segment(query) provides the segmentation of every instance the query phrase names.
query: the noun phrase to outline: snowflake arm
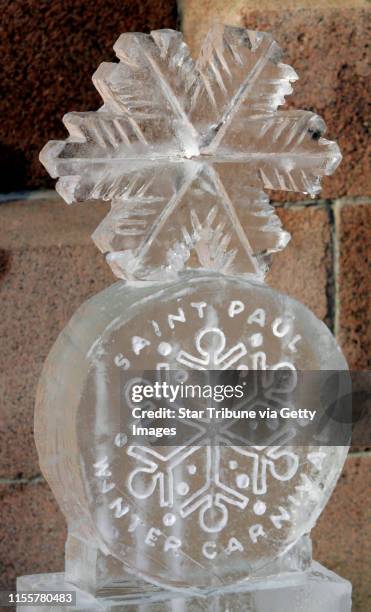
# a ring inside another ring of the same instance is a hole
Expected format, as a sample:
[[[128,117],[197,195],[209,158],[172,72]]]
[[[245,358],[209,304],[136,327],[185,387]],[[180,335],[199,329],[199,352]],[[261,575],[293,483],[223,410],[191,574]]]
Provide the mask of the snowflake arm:
[[[299,78],[292,67],[280,62],[282,52],[270,34],[217,24],[209,32],[202,47],[197,65],[200,78],[191,103],[192,117],[196,125],[201,124],[203,153],[214,153],[241,107],[248,116],[274,112],[285,100],[285,96],[291,94],[293,90],[291,84]]]

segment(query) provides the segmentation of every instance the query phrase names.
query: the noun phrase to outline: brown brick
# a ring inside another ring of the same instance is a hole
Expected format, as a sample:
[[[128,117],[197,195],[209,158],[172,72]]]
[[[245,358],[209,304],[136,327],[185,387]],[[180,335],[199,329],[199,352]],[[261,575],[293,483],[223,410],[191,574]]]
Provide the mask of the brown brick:
[[[345,578],[349,579],[353,585],[353,603],[352,612],[365,612],[370,609],[371,585],[369,566],[371,555],[371,512],[370,507],[371,473],[371,454],[360,456],[350,456],[347,460],[345,467],[332,496],[317,525],[312,534],[314,545],[313,555],[315,559]]]
[[[202,0],[178,0],[178,6],[181,28],[194,55],[197,56],[204,37],[213,23],[222,23],[232,25],[241,26],[242,15],[247,11],[259,10],[264,11],[270,11],[277,8],[277,0]],[[367,8],[367,0],[281,0],[280,5],[281,11],[308,9],[325,10],[331,8],[335,9],[354,8]]]
[[[314,312],[317,317],[331,325],[331,308],[329,303],[328,294],[329,279],[331,275],[332,255],[332,244],[329,212],[325,206],[298,207],[292,206],[286,208],[277,208],[277,212],[285,229],[290,232],[292,237],[287,247],[281,252],[273,256],[272,268],[266,279],[267,283],[276,289],[288,294],[302,302]]]
[[[344,295],[344,301],[340,297],[336,308],[334,303],[336,299],[333,272],[333,229],[331,221],[332,213],[329,207],[316,205],[307,208],[292,206],[285,208],[276,208],[284,227],[293,237],[284,251],[274,255],[272,268],[265,281],[273,287],[297,299],[306,305],[333,330],[335,323],[335,313],[337,313],[336,328],[340,326],[338,337],[351,369],[360,368],[367,369],[370,357],[370,292],[369,283],[370,273],[367,269],[367,256],[369,259],[370,228],[365,219],[370,217],[371,207],[363,212],[365,220],[360,223],[361,231],[354,224],[352,236],[348,237],[349,244],[345,243],[341,248],[340,257],[345,267],[343,272],[337,280],[340,296]],[[365,395],[370,386],[367,378],[355,377],[353,381],[353,392],[362,394],[353,396],[354,400],[353,409],[366,410]],[[370,444],[364,418],[353,432],[353,441],[352,452],[369,449]],[[351,264],[349,254],[353,252],[358,259],[355,265]],[[339,203],[339,210],[344,210]]]
[[[370,323],[371,303],[371,242],[370,238],[371,230],[371,203],[336,203],[335,212],[338,244],[337,269],[337,309],[336,326],[338,339],[352,369],[366,370],[371,368],[371,327]]]
[[[64,544],[66,537],[65,521],[48,486],[44,482],[40,483],[0,485],[0,588],[14,588],[16,577],[21,575],[64,570]]]
[[[236,2],[199,2],[195,0],[184,0],[182,25],[186,38],[194,50],[198,48],[204,34],[212,22],[218,21],[271,32],[285,53],[285,61],[293,66],[301,78],[295,85],[294,94],[287,99],[289,107],[315,111],[325,119],[328,128],[327,137],[338,141],[343,154],[342,164],[333,176],[324,178],[322,197],[339,197],[345,195],[370,195],[370,183],[368,179],[368,135],[369,112],[367,102],[369,97],[367,65],[370,17],[369,4],[364,0],[340,1],[284,0],[277,5],[276,0],[240,0]],[[288,196],[275,194],[274,198],[284,201]],[[289,199],[301,198],[293,195]]]
[[[0,207],[0,246],[6,254],[6,264],[0,282],[0,336],[2,340],[2,349],[0,357],[0,477],[31,476],[40,472],[33,440],[33,410],[36,386],[43,362],[57,336],[74,312],[83,301],[112,283],[114,279],[102,256],[91,242],[90,235],[106,207],[98,206],[90,210],[83,206],[72,209],[55,199],[50,202],[11,203]]]
[[[60,119],[67,112],[73,110],[93,110],[102,103],[91,82],[91,76],[102,61],[109,61],[114,58],[112,46],[120,34],[127,31],[149,31],[157,28],[176,27],[176,0],[105,0],[93,2],[89,0],[50,0],[44,3],[37,0],[6,0],[2,5],[2,34],[1,45],[2,67],[2,85],[6,96],[2,102],[2,118],[0,130],[0,158],[1,174],[0,193],[52,184],[38,160],[38,153],[47,140],[67,136]]]

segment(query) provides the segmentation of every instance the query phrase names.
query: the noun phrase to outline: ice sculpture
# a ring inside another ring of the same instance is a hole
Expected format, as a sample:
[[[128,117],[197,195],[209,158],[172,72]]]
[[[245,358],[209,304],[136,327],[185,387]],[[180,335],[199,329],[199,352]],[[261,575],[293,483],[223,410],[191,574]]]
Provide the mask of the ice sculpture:
[[[193,61],[180,33],[170,30],[121,35],[114,48],[120,62],[101,64],[92,79],[105,104],[96,112],[70,113],[63,118],[70,135],[65,141],[50,141],[39,156],[52,177],[58,177],[57,190],[68,203],[100,199],[111,201],[111,210],[92,236],[120,281],[82,305],[58,338],[46,362],[37,393],[35,434],[41,467],[68,522],[65,574],[49,574],[19,578],[19,590],[75,590],[78,610],[232,610],[313,612],[350,610],[350,584],[311,560],[310,532],[333,490],[347,453],[347,446],[312,443],[294,445],[295,430],[272,430],[265,445],[249,443],[249,437],[228,426],[214,443],[209,422],[200,419],[179,444],[134,443],[128,433],[133,424],[132,406],[126,390],[147,370],[166,377],[177,372],[186,378],[194,371],[346,371],[347,364],[328,328],[300,303],[267,287],[263,281],[272,254],[284,248],[289,239],[263,190],[274,189],[317,195],[322,176],[332,173],[342,158],[336,143],[323,139],[324,122],[312,112],[279,110],[298,76],[291,67],[280,62],[280,49],[269,34],[217,25],[208,33],[197,63]],[[309,404],[322,408],[313,386]]]

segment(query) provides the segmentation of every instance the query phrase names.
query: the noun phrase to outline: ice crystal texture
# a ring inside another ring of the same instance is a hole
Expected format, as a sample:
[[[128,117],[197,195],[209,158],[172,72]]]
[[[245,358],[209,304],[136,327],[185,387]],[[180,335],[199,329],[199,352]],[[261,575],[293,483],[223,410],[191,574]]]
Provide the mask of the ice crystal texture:
[[[69,113],[63,118],[70,135],[65,141],[50,141],[39,156],[50,174],[59,178],[56,189],[68,203],[98,199],[111,201],[111,211],[92,235],[117,277],[127,279],[166,279],[187,268],[204,268],[229,274],[245,274],[263,278],[270,254],[282,249],[289,239],[263,190],[268,189],[301,192],[313,196],[319,192],[321,177],[333,173],[341,158],[338,146],[322,137],[326,127],[321,118],[311,112],[298,110],[277,110],[292,91],[291,83],[298,79],[294,69],[280,61],[281,50],[269,34],[233,27],[217,25],[209,33],[195,63],[180,33],[170,30],[156,30],[149,35],[136,33],[122,34],[114,47],[119,63],[101,63],[92,80],[105,102],[98,111]]]

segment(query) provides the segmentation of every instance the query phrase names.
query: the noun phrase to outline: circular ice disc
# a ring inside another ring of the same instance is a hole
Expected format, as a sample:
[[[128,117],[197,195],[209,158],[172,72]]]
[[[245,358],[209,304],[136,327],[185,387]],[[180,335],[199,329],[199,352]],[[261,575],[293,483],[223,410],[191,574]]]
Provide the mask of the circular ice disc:
[[[346,363],[327,327],[301,304],[264,286],[233,278],[200,274],[172,286],[160,287],[143,299],[134,299],[105,328],[98,338],[92,338],[88,355],[89,366],[83,380],[75,419],[78,454],[88,510],[97,533],[106,550],[139,574],[156,583],[179,587],[216,586],[243,580],[285,552],[304,534],[310,531],[329,497],[345,458],[346,448],[331,446],[290,446],[278,437],[268,446],[251,446],[237,443],[231,431],[229,443],[222,445],[206,445],[207,426],[196,440],[190,435],[181,446],[134,444],[129,434],[133,424],[130,401],[125,395],[125,384],[136,379],[141,370],[157,370],[270,369],[282,366],[297,370],[346,369]]]

